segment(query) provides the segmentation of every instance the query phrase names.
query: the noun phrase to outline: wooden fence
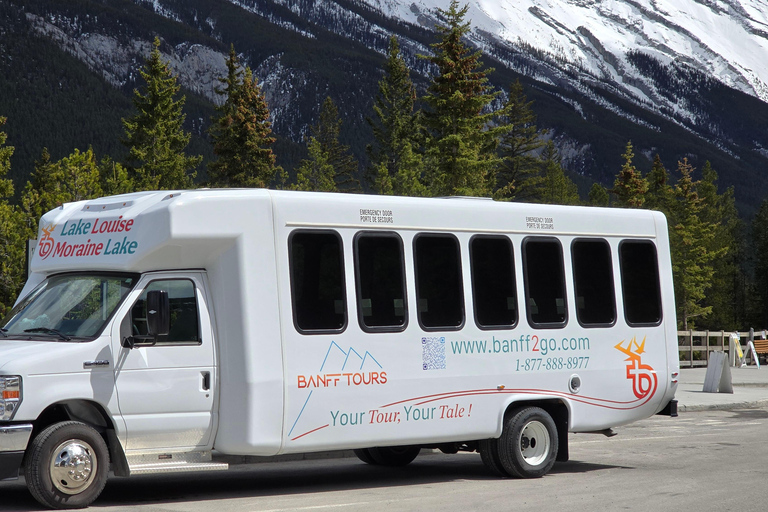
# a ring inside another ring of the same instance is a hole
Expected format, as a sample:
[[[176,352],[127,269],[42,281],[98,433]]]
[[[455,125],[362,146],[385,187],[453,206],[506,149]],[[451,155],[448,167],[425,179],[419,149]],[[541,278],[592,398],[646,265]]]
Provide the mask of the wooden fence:
[[[680,367],[707,367],[711,351],[722,351],[728,353],[731,360],[731,352],[730,335],[739,334],[741,349],[751,363],[751,354],[747,354],[747,345],[752,334],[754,339],[766,339],[767,331],[730,332],[726,331],[705,331],[677,331]]]

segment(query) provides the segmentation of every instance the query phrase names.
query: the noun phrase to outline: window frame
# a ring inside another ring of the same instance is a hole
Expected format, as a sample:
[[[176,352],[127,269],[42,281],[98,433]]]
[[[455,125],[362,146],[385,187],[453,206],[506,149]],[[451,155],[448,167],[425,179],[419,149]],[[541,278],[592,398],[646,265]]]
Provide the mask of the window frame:
[[[355,284],[356,306],[359,326],[364,332],[375,333],[380,333],[403,332],[407,327],[409,322],[408,307],[408,297],[405,258],[405,253],[403,240],[399,233],[392,231],[368,231],[359,231],[354,235],[353,242],[353,253],[355,280]],[[386,238],[395,239],[399,245],[399,259],[401,271],[401,283],[403,306],[403,323],[400,325],[370,326],[366,324],[364,320],[362,300],[361,274],[359,262],[359,243],[361,238]]]
[[[416,234],[413,238],[412,242],[415,298],[416,302],[417,318],[419,325],[424,332],[457,331],[462,330],[466,323],[466,304],[463,279],[463,270],[461,254],[461,244],[458,238],[455,234],[448,232],[422,232]],[[419,291],[420,280],[418,258],[417,241],[423,238],[441,238],[452,239],[455,243],[457,260],[459,304],[460,308],[461,319],[457,326],[426,326],[423,322],[419,304],[421,299]]]
[[[566,280],[565,261],[563,248],[561,240],[558,237],[533,235],[524,237],[521,243],[521,254],[523,265],[524,295],[524,301],[526,317],[529,326],[538,329],[562,329],[567,327],[569,321],[568,306],[568,288]],[[531,299],[530,295],[531,285],[529,277],[529,267],[527,246],[531,243],[541,243],[539,242],[555,243],[559,249],[560,263],[560,267],[559,271],[562,285],[563,299],[563,320],[559,322],[537,322],[532,319],[529,300]]]
[[[137,298],[131,305],[125,318],[130,321],[129,330],[134,336],[132,328],[133,320],[133,310],[144,295],[146,302],[146,294],[149,288],[152,284],[157,282],[178,281],[187,281],[191,283],[196,309],[198,341],[196,342],[192,340],[186,341],[159,341],[149,344],[138,344],[135,346],[148,347],[178,347],[203,346],[203,340],[200,302],[198,299],[198,287],[196,281],[191,277],[186,276],[168,277],[158,277],[152,278],[143,285]]]
[[[603,238],[595,237],[581,237],[575,238],[571,241],[571,269],[572,271],[576,318],[580,326],[586,328],[609,328],[615,326],[618,318],[618,310],[616,296],[616,282],[613,267],[613,252],[609,241]],[[574,246],[578,243],[584,242],[604,245],[608,250],[608,269],[609,273],[608,280],[611,286],[613,311],[613,320],[610,322],[600,322],[596,323],[590,322],[583,322],[580,316],[578,304],[578,282],[576,276],[576,269],[574,253]]]
[[[349,324],[349,310],[347,297],[344,243],[343,238],[338,231],[331,229],[296,229],[290,232],[287,242],[288,248],[288,274],[290,285],[290,295],[292,318],[295,330],[301,334],[308,335],[339,334],[345,331]],[[321,234],[332,235],[338,240],[339,252],[340,273],[343,309],[343,320],[342,324],[339,328],[329,329],[304,329],[299,325],[297,313],[296,292],[296,285],[293,272],[294,268],[293,243],[294,237],[299,234]]]
[[[658,249],[654,241],[650,239],[625,239],[620,241],[618,254],[621,279],[622,304],[625,322],[631,327],[655,327],[661,325],[664,320],[664,313],[663,300],[661,286],[661,279],[658,253]],[[658,306],[658,320],[651,322],[634,322],[629,320],[627,313],[627,303],[625,289],[625,277],[624,260],[622,254],[622,249],[626,244],[647,245],[652,247],[655,266],[656,280],[656,302]]]
[[[513,329],[519,325],[520,318],[519,297],[515,264],[515,254],[514,245],[509,237],[504,235],[498,235],[478,234],[472,236],[469,241],[468,249],[469,253],[469,261],[474,320],[478,329],[487,331],[494,330],[506,330]],[[499,324],[491,325],[481,324],[478,315],[478,303],[476,291],[476,279],[473,250],[473,245],[476,240],[500,240],[505,241],[509,252],[510,260],[511,282],[514,294],[515,308],[514,321],[510,324]]]

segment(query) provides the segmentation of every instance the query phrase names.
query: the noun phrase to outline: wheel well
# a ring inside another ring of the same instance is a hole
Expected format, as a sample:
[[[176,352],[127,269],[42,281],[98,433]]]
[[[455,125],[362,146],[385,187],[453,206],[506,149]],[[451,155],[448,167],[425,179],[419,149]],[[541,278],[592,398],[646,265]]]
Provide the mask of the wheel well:
[[[569,460],[568,438],[569,416],[569,410],[565,403],[559,400],[552,399],[550,400],[518,401],[510,404],[505,412],[504,419],[505,423],[515,412],[522,408],[531,406],[538,407],[546,411],[553,419],[557,428],[558,434],[558,446],[557,461],[564,462]]]
[[[71,400],[49,405],[38,417],[34,424],[31,439],[35,438],[38,434],[53,424],[66,421],[79,421],[92,427],[99,432],[106,442],[109,449],[111,459],[116,466],[123,466],[119,463],[125,458],[115,432],[114,424],[102,406],[94,402],[83,400]],[[119,470],[115,467],[115,473],[118,474]]]

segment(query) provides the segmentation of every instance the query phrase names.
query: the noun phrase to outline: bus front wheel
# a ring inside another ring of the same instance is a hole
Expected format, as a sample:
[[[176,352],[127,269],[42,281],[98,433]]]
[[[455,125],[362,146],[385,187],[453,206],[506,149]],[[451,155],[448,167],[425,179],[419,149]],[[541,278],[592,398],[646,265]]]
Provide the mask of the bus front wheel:
[[[80,422],[68,421],[50,425],[33,439],[24,463],[24,475],[31,494],[43,505],[55,509],[71,509],[87,507],[97,498],[105,486],[109,469],[109,455],[107,446],[101,435],[91,427]]]

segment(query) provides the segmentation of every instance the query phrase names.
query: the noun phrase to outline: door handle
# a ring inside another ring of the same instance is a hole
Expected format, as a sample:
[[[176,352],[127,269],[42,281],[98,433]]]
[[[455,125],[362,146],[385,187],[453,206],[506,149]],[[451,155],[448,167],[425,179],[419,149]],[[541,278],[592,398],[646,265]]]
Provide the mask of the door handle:
[[[210,372],[205,371],[207,372],[202,372],[202,387],[203,391],[209,391],[210,389],[210,379],[211,375]]]

